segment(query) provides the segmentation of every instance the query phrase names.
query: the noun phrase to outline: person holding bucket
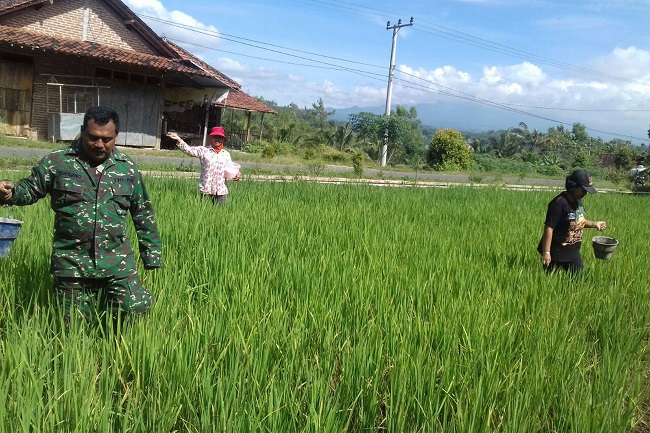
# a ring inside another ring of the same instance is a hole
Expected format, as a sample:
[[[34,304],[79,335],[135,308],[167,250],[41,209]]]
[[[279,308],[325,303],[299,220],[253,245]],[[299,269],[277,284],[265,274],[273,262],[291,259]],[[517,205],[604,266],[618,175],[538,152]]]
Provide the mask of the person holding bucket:
[[[581,200],[589,193],[597,193],[592,184],[592,179],[585,170],[578,169],[574,171],[565,179],[565,191],[555,197],[548,205],[542,238],[538,245],[538,249],[544,269],[549,272],[559,269],[575,274],[580,272],[584,268],[580,252],[584,228],[595,228],[601,232],[608,227],[604,221],[591,221],[586,219],[586,214]]]
[[[214,204],[218,204],[222,206],[226,204],[228,189],[226,183],[226,179],[238,181],[241,177],[238,166],[233,163],[229,152],[223,148],[226,137],[224,128],[217,126],[213,127],[209,135],[210,139],[210,147],[204,147],[203,146],[193,147],[189,146],[176,132],[169,132],[165,135],[175,141],[178,148],[185,153],[191,156],[200,158],[201,164],[201,174],[198,187],[201,194],[205,197],[209,198]]]
[[[119,117],[115,111],[104,107],[92,107],[84,115],[80,138],[67,147],[52,151],[33,167],[29,176],[16,182],[5,180],[0,182],[0,203],[21,206],[30,205],[50,194],[50,207],[55,213],[53,244],[51,259],[51,272],[54,276],[54,293],[65,309],[65,320],[69,319],[72,312],[77,312],[88,321],[95,317],[97,306],[107,307],[119,314],[140,314],[149,311],[154,299],[153,295],[142,286],[137,270],[135,258],[127,232],[127,213],[131,216],[138,240],[140,257],[146,270],[162,267],[161,242],[152,204],[147,193],[141,173],[132,159],[115,148],[119,127]]]

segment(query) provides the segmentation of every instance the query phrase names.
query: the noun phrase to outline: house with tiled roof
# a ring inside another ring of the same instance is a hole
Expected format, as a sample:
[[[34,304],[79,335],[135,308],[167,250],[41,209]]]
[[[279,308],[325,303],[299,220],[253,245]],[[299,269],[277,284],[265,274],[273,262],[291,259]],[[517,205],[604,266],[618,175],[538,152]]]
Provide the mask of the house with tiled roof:
[[[208,128],[219,124],[224,109],[236,109],[251,112],[274,113],[272,109],[243,92],[239,84],[192,54],[158,35],[120,0],[0,0],[0,133],[40,139],[71,140],[77,135],[86,109],[94,105],[110,106],[118,112],[121,121],[118,145],[159,148],[162,137],[167,130],[174,129],[194,138],[200,138]]]

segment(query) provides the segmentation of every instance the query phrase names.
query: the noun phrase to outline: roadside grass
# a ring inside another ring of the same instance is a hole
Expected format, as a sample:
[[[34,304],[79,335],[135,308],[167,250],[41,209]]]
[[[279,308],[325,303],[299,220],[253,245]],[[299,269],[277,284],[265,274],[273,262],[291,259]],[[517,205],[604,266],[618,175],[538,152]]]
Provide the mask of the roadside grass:
[[[495,172],[483,172],[475,169],[464,172],[441,172],[433,171],[425,165],[415,168],[409,165],[382,166],[373,162],[365,161],[363,165],[363,173],[360,175],[353,172],[352,163],[346,160],[345,155],[335,161],[317,154],[308,160],[298,154],[278,154],[270,158],[258,153],[249,153],[237,150],[228,149],[234,161],[247,163],[255,165],[244,169],[247,173],[256,174],[297,176],[313,176],[374,179],[388,177],[390,173],[406,173],[405,179],[425,179],[427,174],[467,176],[463,183],[487,184],[497,186],[507,183],[517,183],[525,178],[528,184],[539,185],[546,185],[549,179],[558,180],[533,171],[524,173],[503,171]],[[197,160],[188,157],[186,161],[180,164],[175,163],[147,162],[138,161],[138,165],[144,170],[174,172],[200,172],[200,165]],[[0,135],[0,146],[48,149],[54,149],[65,146],[64,142],[53,143],[49,141],[23,139]],[[177,149],[142,149],[130,147],[120,147],[120,150],[129,155],[137,157],[187,157]],[[0,162],[0,168],[12,168],[30,167],[41,158],[22,158],[12,157]],[[615,183],[604,179],[596,179],[597,186],[604,189],[629,191],[630,185]],[[336,166],[342,167],[341,171],[331,170]]]

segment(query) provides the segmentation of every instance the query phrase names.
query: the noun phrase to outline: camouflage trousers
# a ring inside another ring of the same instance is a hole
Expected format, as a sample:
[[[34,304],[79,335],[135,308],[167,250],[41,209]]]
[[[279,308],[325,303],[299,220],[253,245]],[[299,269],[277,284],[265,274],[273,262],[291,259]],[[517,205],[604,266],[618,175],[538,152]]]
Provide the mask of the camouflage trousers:
[[[88,321],[108,310],[115,315],[144,314],[150,309],[154,301],[153,295],[143,287],[136,271],[126,276],[101,278],[54,277],[54,292],[58,302],[64,308],[65,318],[69,319],[71,313],[76,312]]]

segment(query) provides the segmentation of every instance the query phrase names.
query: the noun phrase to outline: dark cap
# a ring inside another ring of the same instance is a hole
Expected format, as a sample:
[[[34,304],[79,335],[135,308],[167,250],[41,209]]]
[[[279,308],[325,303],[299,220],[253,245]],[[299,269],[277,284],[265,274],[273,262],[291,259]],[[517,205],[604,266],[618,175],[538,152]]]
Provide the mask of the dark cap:
[[[567,179],[568,180],[583,188],[583,189],[589,193],[597,193],[597,191],[592,185],[592,178],[585,170],[579,169],[572,172]]]

